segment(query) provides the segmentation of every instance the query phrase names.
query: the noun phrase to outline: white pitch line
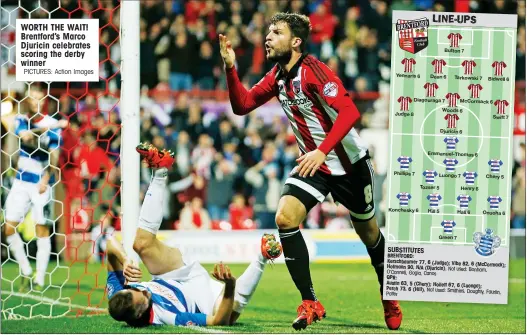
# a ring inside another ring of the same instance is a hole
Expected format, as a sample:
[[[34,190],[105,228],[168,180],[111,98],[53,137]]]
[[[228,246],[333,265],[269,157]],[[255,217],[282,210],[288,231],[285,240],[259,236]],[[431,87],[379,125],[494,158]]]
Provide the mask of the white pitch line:
[[[90,307],[74,304],[69,304],[58,301],[48,298],[30,294],[16,293],[12,293],[2,292],[2,295],[7,295],[30,299],[44,302],[49,303],[55,305],[66,306],[68,307],[94,311],[106,312],[107,310],[102,308]],[[217,333],[226,334],[230,332],[214,329],[213,329],[196,326],[185,326],[183,327],[188,328],[205,333]]]
[[[226,334],[231,332],[208,328],[196,326],[180,326],[180,327],[192,329],[196,331],[202,332],[205,333],[217,333]]]
[[[15,292],[6,292],[2,291],[2,296],[6,296],[6,295],[19,297],[22,298],[26,298],[51,304],[56,305],[87,310],[92,311],[96,311],[105,312],[108,310],[101,308],[93,307],[89,307],[81,305],[74,304],[70,304],[55,300],[49,298],[31,294],[27,294]]]
[[[102,308],[90,307],[85,306],[76,304],[69,304],[51,299],[46,297],[41,297],[36,295],[19,293],[14,293],[2,292],[2,295],[7,295],[30,299],[45,302],[50,304],[75,308],[92,311],[106,312],[107,310]],[[185,326],[185,328],[188,328],[205,333],[230,333],[225,331],[195,326]]]

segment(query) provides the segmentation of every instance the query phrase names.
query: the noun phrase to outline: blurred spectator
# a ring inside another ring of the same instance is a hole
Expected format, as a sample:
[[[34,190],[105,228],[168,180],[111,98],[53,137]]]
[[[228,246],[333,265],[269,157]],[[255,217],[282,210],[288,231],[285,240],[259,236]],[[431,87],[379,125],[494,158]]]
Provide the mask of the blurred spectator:
[[[221,153],[217,153],[211,165],[211,175],[207,189],[207,208],[212,220],[228,220],[229,215],[228,211],[228,207],[232,198],[234,189],[234,179],[237,168],[234,162],[227,160]]]
[[[99,262],[105,257],[106,249],[106,244],[108,237],[112,235],[115,230],[114,226],[115,226],[114,222],[117,215],[107,204],[102,204],[100,207],[101,213],[98,219],[94,221],[94,225],[92,225],[91,230],[91,238],[93,245],[92,261]]]
[[[243,229],[254,228],[254,222],[252,221],[253,215],[253,211],[251,207],[247,206],[244,196],[241,194],[236,194],[233,198],[232,202],[229,206],[229,220],[232,226],[232,229]]]
[[[214,80],[214,71],[217,61],[216,55],[213,54],[213,49],[209,41],[203,41],[200,46],[200,50],[198,66],[196,77],[196,80],[199,88],[203,90],[213,90],[215,85]]]
[[[193,150],[191,156],[191,161],[194,168],[197,174],[207,179],[211,178],[210,177],[210,166],[213,160],[215,152],[214,148],[212,146],[212,141],[210,137],[206,134],[202,134],[199,138],[198,144]]]
[[[253,193],[255,200],[253,205],[255,216],[259,229],[271,229],[275,227],[275,215],[278,205],[282,185],[278,177],[278,165],[274,163],[276,151],[275,145],[269,142],[265,146],[262,155],[262,160],[254,166],[248,169],[245,175],[245,179],[253,188]]]
[[[205,133],[205,129],[202,118],[203,116],[203,111],[200,103],[196,99],[190,103],[188,111],[188,118],[185,125],[185,129],[188,133],[193,143],[197,143],[200,136]]]
[[[89,199],[91,195],[97,188],[101,178],[106,179],[106,173],[110,171],[113,166],[105,151],[101,147],[97,145],[96,138],[96,131],[87,130],[84,133],[81,140],[81,145],[77,148],[78,152],[77,160],[80,166],[80,176],[82,177],[85,188],[86,195]]]
[[[181,131],[178,136],[177,144],[175,148],[176,160],[176,167],[179,172],[181,176],[186,176],[190,173],[191,169],[191,163],[190,159],[191,153],[190,139],[187,132]]]
[[[207,212],[203,207],[203,203],[202,199],[198,197],[194,197],[190,203],[186,204],[181,213],[179,222],[178,229],[183,230],[207,230],[211,229],[211,221],[209,216]]]
[[[141,24],[140,39],[140,81],[142,85],[146,85],[149,89],[154,88],[158,81],[157,76],[157,68],[156,64],[157,58],[155,54],[155,44],[151,36],[149,36],[146,25],[146,23]]]
[[[316,12],[309,16],[311,22],[312,28],[310,43],[310,53],[321,59],[323,61],[327,60],[333,51],[332,39],[334,34],[337,21],[333,14],[328,11],[326,4],[320,2],[316,8]],[[321,56],[323,49],[325,49],[323,54]]]
[[[167,50],[167,54],[170,60],[170,73],[169,82],[171,90],[192,90],[192,70],[196,60],[197,55],[196,48],[196,42],[194,36],[185,31],[179,31],[171,40]]]

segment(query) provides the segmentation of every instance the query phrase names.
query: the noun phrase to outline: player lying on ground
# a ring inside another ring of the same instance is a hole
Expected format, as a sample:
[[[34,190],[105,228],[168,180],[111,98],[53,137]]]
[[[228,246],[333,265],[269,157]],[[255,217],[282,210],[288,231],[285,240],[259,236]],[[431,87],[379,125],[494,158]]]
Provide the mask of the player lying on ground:
[[[153,170],[153,176],[145,197],[140,213],[139,223],[133,246],[153,278],[147,282],[141,282],[141,270],[127,256],[122,246],[111,237],[108,241],[107,253],[108,259],[108,274],[107,289],[109,301],[109,313],[115,320],[126,322],[129,326],[140,327],[151,325],[196,325],[200,326],[221,325],[231,325],[236,321],[249,301],[260,280],[267,261],[280,256],[282,248],[273,235],[264,235],[261,242],[261,254],[258,259],[252,262],[238,280],[232,275],[228,266],[221,264],[215,265],[213,276],[224,284],[212,279],[203,266],[194,261],[190,261],[176,248],[168,247],[155,237],[162,221],[162,208],[168,169],[174,162],[173,154],[166,151],[159,151],[152,146],[138,145],[137,150]]]
[[[298,316],[292,324],[295,329],[302,329],[326,316],[326,310],[315,295],[310,274],[308,249],[299,229],[307,214],[318,202],[322,202],[330,192],[334,200],[342,204],[349,210],[355,230],[366,246],[382,290],[385,240],[377,225],[373,197],[373,171],[367,147],[352,126],[361,117],[344,86],[336,74],[323,63],[306,53],[310,29],[309,17],[297,14],[277,13],[272,18],[265,44],[267,60],[278,63],[249,91],[241,83],[235,68],[235,54],[230,41],[223,35],[219,36],[221,55],[224,61],[230,99],[234,113],[238,115],[248,114],[274,97],[278,98],[290,122],[302,155],[297,160],[298,164],[291,173],[284,186],[276,215],[276,219],[287,267],[303,301],[297,310]],[[402,312],[397,301],[382,300],[386,325],[391,329],[399,329],[402,318]]]

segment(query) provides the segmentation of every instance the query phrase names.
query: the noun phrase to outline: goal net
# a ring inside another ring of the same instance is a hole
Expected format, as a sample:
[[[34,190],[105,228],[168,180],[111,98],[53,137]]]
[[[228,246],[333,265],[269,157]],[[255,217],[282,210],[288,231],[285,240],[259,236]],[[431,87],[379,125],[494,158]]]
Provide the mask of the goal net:
[[[134,64],[127,63],[122,59],[121,26],[121,12],[123,5],[115,0],[39,0],[17,1],[4,0],[1,5],[1,110],[2,114],[1,157],[1,281],[2,319],[11,319],[89,315],[106,313],[106,262],[104,256],[106,236],[121,228],[121,213],[125,211],[121,206],[121,196],[123,173],[120,168],[127,150],[136,145],[134,136],[127,147],[121,139],[127,118],[121,103],[124,82],[121,69],[128,65],[128,70],[133,71]],[[99,82],[74,82],[17,82],[15,78],[15,36],[16,19],[99,19]],[[50,179],[48,188],[29,178],[35,165],[42,164]],[[38,129],[41,120],[55,120],[49,130]],[[134,197],[134,185],[127,191],[130,197]],[[67,126],[61,129],[60,120],[67,120]],[[132,162],[131,173],[136,173]],[[138,207],[137,202],[127,206]]]

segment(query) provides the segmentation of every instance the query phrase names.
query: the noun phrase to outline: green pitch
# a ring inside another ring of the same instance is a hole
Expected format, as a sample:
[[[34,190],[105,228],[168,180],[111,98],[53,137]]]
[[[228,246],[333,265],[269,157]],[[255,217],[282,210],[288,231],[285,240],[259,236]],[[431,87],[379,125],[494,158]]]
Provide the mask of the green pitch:
[[[438,243],[448,245],[474,245],[473,234],[490,227],[501,238],[501,247],[508,247],[510,195],[512,132],[516,44],[515,29],[473,28],[440,26],[430,26],[428,30],[428,46],[415,54],[402,50],[398,44],[398,36],[394,25],[393,33],[391,105],[390,127],[391,135],[390,165],[388,183],[388,199],[387,236],[391,243]],[[452,220],[456,224],[448,239],[443,239],[442,220]],[[450,47],[449,34],[459,34],[463,37],[456,48]],[[412,196],[405,208],[396,196],[401,192],[408,193]],[[501,197],[498,209],[491,209],[487,198],[492,196]],[[498,173],[491,173],[490,160],[503,161]],[[398,160],[401,156],[412,157],[408,169],[404,170]],[[439,194],[441,198],[437,207],[430,207],[430,194]],[[455,149],[447,150],[446,137],[457,137]],[[462,208],[458,196],[469,195],[471,199],[466,209]],[[469,184],[463,174],[467,173],[477,172],[474,184]],[[496,100],[506,100],[509,104],[499,114]],[[452,171],[448,171],[445,159],[456,159]],[[435,175],[432,182],[428,183],[423,174],[426,170]],[[498,73],[494,65],[498,62],[503,62],[507,65]],[[481,90],[475,95],[469,85],[481,85]],[[458,94],[457,99],[450,99],[447,94]],[[445,118],[456,118],[450,124]],[[434,61],[442,62],[442,66],[436,66]],[[465,62],[474,62],[472,67]],[[412,101],[403,102],[404,97]],[[429,90],[430,85],[434,85],[434,89]]]
[[[68,281],[66,269],[59,269],[52,274],[52,282],[57,286],[46,291],[43,296],[56,300],[62,290],[62,297],[71,297],[71,304],[75,305],[66,316],[52,319],[6,320],[2,316],[1,333],[205,333],[201,329],[178,328],[169,326],[144,329],[134,329],[113,321],[108,315],[86,316],[99,312],[86,310],[86,306],[105,309],[107,301],[103,297],[103,289],[106,282],[106,270],[99,265],[76,264],[71,270]],[[326,307],[328,316],[325,320],[310,327],[304,332],[315,333],[389,333],[385,326],[376,277],[369,264],[313,264],[311,268],[317,294]],[[509,279],[509,305],[450,304],[445,303],[401,302],[405,314],[400,333],[525,333],[525,260],[511,260]],[[261,282],[249,305],[236,326],[204,329],[208,332],[258,333],[290,333],[294,331],[291,327],[300,298],[285,266],[281,264],[266,269]],[[9,294],[11,290],[10,282],[2,280],[2,310],[25,304],[33,305],[33,314],[50,314],[50,305],[32,292],[31,298],[23,298]],[[2,278],[13,278],[19,270],[12,263],[2,266]],[[69,311],[65,306],[54,305],[53,316]],[[233,272],[239,277],[246,265],[232,265]],[[17,314],[28,314],[31,308],[22,306],[15,310]],[[12,288],[17,291],[16,281]],[[209,271],[213,266],[207,265]]]

